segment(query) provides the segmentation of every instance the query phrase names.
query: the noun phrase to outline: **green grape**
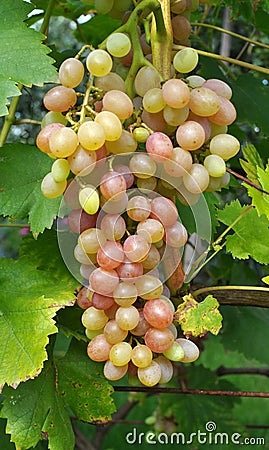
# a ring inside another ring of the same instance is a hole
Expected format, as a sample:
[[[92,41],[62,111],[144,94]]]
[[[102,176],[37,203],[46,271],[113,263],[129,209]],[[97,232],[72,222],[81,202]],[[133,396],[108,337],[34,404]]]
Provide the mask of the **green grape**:
[[[186,73],[190,72],[195,69],[198,63],[199,58],[197,53],[194,49],[190,48],[184,48],[176,53],[175,57],[174,55],[173,63],[175,70],[181,73]]]
[[[143,106],[145,110],[151,113],[155,113],[159,112],[165,108],[166,104],[163,97],[161,88],[153,88],[148,90],[145,94],[143,98]]]
[[[150,134],[150,133],[148,130],[143,127],[136,127],[133,132],[133,136],[138,143],[145,143],[147,140]]]
[[[152,351],[145,345],[137,345],[132,349],[131,358],[132,361],[135,366],[143,368],[149,366],[152,361]]]
[[[84,327],[91,330],[98,330],[103,328],[109,320],[103,310],[99,310],[92,306],[91,306],[84,311],[81,317],[81,321]]]
[[[218,155],[224,159],[224,160],[228,160],[234,156],[239,152],[240,148],[240,144],[238,140],[233,136],[228,134],[218,134],[211,139],[210,146],[210,150],[211,154]]]
[[[150,387],[155,385],[158,384],[161,378],[162,374],[161,368],[159,364],[155,361],[153,360],[150,365],[145,368],[139,367],[138,370],[138,377],[142,384],[143,384]]]
[[[79,193],[79,201],[81,205],[81,206],[87,214],[94,214],[98,211],[100,203],[99,196],[98,192],[94,186],[87,186],[82,189]]]
[[[87,68],[91,74],[98,77],[102,77],[106,75],[111,71],[113,63],[111,57],[107,51],[100,49],[96,49],[98,50],[94,50],[87,56],[86,63]]]
[[[68,121],[62,113],[60,112],[58,112],[50,111],[46,113],[41,122],[41,129],[42,129],[46,126],[53,123],[59,123],[65,125],[63,126],[67,125]]]
[[[211,154],[206,157],[204,161],[204,165],[208,172],[211,177],[215,177],[216,178],[221,177],[225,174],[226,170],[226,165],[224,161],[220,156],[213,154]]]
[[[114,0],[94,0],[94,6],[98,13],[102,14],[106,14],[110,12],[113,6]],[[88,2],[91,4],[92,4],[92,2]],[[85,0],[84,1],[85,3]]]
[[[125,366],[130,361],[132,352],[132,348],[130,344],[126,342],[120,342],[118,343],[113,345],[110,351],[109,356],[109,360],[116,366]]]
[[[41,185],[41,191],[43,195],[47,198],[56,198],[63,194],[65,190],[67,185],[67,181],[65,180],[59,183],[54,180],[53,174],[50,171],[43,179]]]
[[[57,159],[53,164],[51,170],[54,180],[59,183],[67,179],[68,175],[69,175],[70,169],[68,161],[65,159]]]
[[[179,343],[175,341],[170,348],[163,353],[164,356],[170,360],[175,362],[180,361],[184,358],[184,353],[183,349]]]
[[[125,56],[130,52],[131,48],[131,42],[129,38],[126,34],[122,33],[112,33],[107,39],[106,46],[107,50],[112,56],[120,58]]]

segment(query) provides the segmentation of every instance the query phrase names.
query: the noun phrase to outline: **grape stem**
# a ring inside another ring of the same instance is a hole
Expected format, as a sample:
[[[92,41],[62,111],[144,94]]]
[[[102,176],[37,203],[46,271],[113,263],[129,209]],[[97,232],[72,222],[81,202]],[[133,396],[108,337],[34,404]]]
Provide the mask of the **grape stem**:
[[[170,5],[170,0],[159,0],[161,5],[161,11],[156,10],[156,14],[152,23],[151,40],[152,48],[153,64],[161,74],[165,81],[171,78],[171,66],[172,52],[173,34],[171,22]]]
[[[204,27],[216,30],[234,37],[245,41],[253,45],[258,46],[269,49],[269,45],[265,44],[260,42],[244,36],[240,34],[225,29],[214,25],[204,23],[196,22],[192,22],[191,25],[193,26]]]
[[[196,290],[192,292],[192,296],[195,298],[202,294],[208,293],[212,292],[225,291],[224,298],[220,302],[220,304],[234,304],[243,305],[256,306],[265,307],[269,307],[269,288],[260,286],[232,286],[218,286],[204,287]],[[235,302],[230,297],[226,298],[227,294],[227,291],[232,291],[257,292],[264,293],[263,297],[253,301],[252,297],[251,295],[251,299],[243,298],[241,302],[237,303],[237,297]]]
[[[229,63],[237,65],[248,69],[267,74],[268,76],[269,72],[269,69],[239,60],[229,57],[224,56],[201,50],[195,49],[197,53],[203,56],[209,57],[210,58],[228,62]],[[173,45],[172,49],[177,51],[185,48],[189,48],[189,47],[181,45]]]
[[[259,186],[254,183],[245,177],[232,170],[233,169],[226,168],[227,173],[228,172],[237,178],[240,179],[245,183],[253,187],[257,190],[265,194],[269,195],[269,192],[264,190]]]
[[[143,66],[147,66],[154,67],[151,62],[146,59],[144,55],[141,47],[139,34],[137,29],[139,20],[142,13],[145,8],[149,8],[154,13],[157,25],[157,31],[161,33],[162,28],[165,28],[162,13],[160,2],[157,0],[142,0],[135,8],[132,12],[129,18],[126,23],[114,31],[114,33],[128,33],[131,41],[133,52],[133,56],[132,63],[125,81],[127,94],[132,99],[134,95],[133,89],[133,85],[135,77],[139,69]],[[106,45],[107,39],[105,39],[99,46],[100,49],[106,49]],[[162,54],[161,57],[165,57]]]
[[[91,75],[90,74],[89,79],[87,85],[86,84],[86,89],[80,113],[80,117],[79,124],[81,125],[85,120],[87,108],[91,91],[93,85],[93,81],[94,77]]]

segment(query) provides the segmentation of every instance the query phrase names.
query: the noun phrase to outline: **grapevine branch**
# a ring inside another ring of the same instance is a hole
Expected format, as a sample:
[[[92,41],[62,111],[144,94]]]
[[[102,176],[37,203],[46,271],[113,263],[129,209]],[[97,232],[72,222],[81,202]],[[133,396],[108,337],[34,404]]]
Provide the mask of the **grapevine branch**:
[[[227,57],[209,52],[197,49],[195,49],[197,53],[203,56],[205,56],[210,58],[228,62],[229,63],[237,65],[248,69],[267,74],[268,76],[269,72],[269,69],[239,60],[235,59],[236,58]],[[177,51],[189,47],[182,45],[176,45],[174,44],[172,48],[172,49]]]
[[[255,368],[251,367],[249,368],[245,367],[237,368],[227,368],[223,366],[221,366],[216,370],[216,374],[219,376],[232,375],[236,374],[242,375],[246,374],[259,375],[269,377],[269,367],[261,368]]]
[[[227,168],[226,167],[226,171],[235,176],[236,178],[241,179],[245,183],[253,187],[257,190],[265,194],[269,195],[269,192],[264,190],[259,186],[254,183],[247,178],[239,174],[231,169]]]
[[[150,394],[166,394],[189,395],[210,395],[219,396],[242,397],[246,397],[269,398],[269,392],[258,391],[254,392],[244,391],[219,390],[188,389],[172,388],[158,387],[150,387]],[[117,392],[144,392],[149,393],[149,388],[145,386],[114,386],[114,390]]]

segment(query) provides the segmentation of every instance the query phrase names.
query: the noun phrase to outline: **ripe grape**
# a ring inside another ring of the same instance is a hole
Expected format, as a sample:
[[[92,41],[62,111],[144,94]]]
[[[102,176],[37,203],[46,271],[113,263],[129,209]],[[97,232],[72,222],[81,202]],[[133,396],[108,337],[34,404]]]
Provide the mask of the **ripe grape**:
[[[49,147],[51,152],[53,156],[60,158],[64,158],[72,155],[75,151],[78,145],[78,137],[76,133],[72,129],[67,127],[62,127],[64,128],[59,128],[54,131],[50,136],[49,141]]]
[[[145,110],[144,109],[141,116],[143,123],[145,123],[151,130],[156,131],[163,131],[166,127],[166,123],[163,114],[163,110],[158,113],[150,113]]]
[[[172,345],[174,341],[174,337],[171,331],[167,328],[161,330],[159,329],[153,328],[149,328],[145,335],[145,342],[148,347],[155,353],[162,353],[169,349]]]
[[[127,364],[124,366],[116,366],[109,360],[105,362],[104,369],[104,375],[108,380],[115,381],[120,379],[124,377],[124,376],[127,372],[128,368],[128,364]]]
[[[137,326],[131,330],[131,334],[135,335],[136,336],[144,336],[146,332],[150,327],[149,323],[145,320],[144,314],[142,309],[140,310],[139,311],[139,321]]]
[[[81,174],[79,175],[85,176],[92,172],[94,169],[96,165],[96,158],[97,160],[96,152],[94,151],[89,152],[79,145],[76,149],[74,153],[68,157],[68,162],[70,166],[70,170],[76,175]]]
[[[78,239],[78,243],[85,253],[93,254],[97,253],[98,249],[106,242],[106,238],[102,231],[100,229],[96,228],[91,228],[86,230],[81,233]]]
[[[68,88],[74,88],[78,86],[81,82],[83,80],[84,74],[84,67],[83,63],[79,60],[75,58],[67,58],[61,65],[59,69],[59,80],[62,85]]]
[[[138,178],[136,182],[137,183],[137,187],[141,192],[147,194],[150,190],[150,192],[156,189],[157,183],[157,179],[153,176],[146,179]]]
[[[192,157],[190,152],[179,147],[174,147],[176,148],[173,148],[172,154],[169,160],[165,161],[164,166],[165,171],[171,176],[174,177],[180,177],[182,176],[191,169],[192,165]]]
[[[142,127],[138,127],[133,130],[133,136],[137,142],[141,143],[145,143],[147,140],[150,134],[150,133],[146,128]]]
[[[189,86],[192,88],[200,87],[204,84],[206,80],[202,77],[198,75],[191,75],[187,77],[186,80],[187,81]]]
[[[177,15],[173,17],[171,22],[172,26],[173,34],[174,38],[178,40],[179,41],[184,41],[190,36],[191,32],[191,27],[190,23],[188,19],[181,15]]]
[[[99,249],[97,253],[97,261],[100,267],[101,267],[108,270],[114,269],[120,265],[123,261],[124,257],[124,252],[122,246],[119,242],[111,241],[106,241]]]
[[[128,201],[128,197],[127,193],[120,193],[121,197],[119,198],[118,199],[118,195],[116,195],[107,201],[102,195],[101,200],[101,202],[102,210],[110,214],[117,214],[122,213],[125,209],[127,205]]]
[[[174,224],[178,218],[178,211],[175,205],[171,200],[164,197],[157,197],[152,200],[151,205],[151,212],[150,216],[155,219],[159,220],[163,225],[165,228]]]
[[[170,79],[163,84],[162,89],[163,96],[165,101],[167,105],[173,108],[182,108],[187,105],[190,99],[190,92],[188,87],[186,83],[179,79]]]
[[[163,111],[163,116],[168,125],[175,126],[181,125],[184,121],[185,122],[188,117],[189,113],[189,109],[188,105],[183,106],[185,107],[179,108],[173,108],[170,106],[166,106]]]
[[[180,14],[184,12],[186,9],[186,0],[175,0],[171,1],[171,11],[176,14]]]
[[[155,220],[155,219],[150,218],[140,222],[137,227],[137,235],[143,237],[147,242],[151,243],[149,244],[158,242],[163,238],[164,234],[164,228],[162,224],[159,220]]]
[[[78,132],[78,138],[81,145],[86,149],[90,151],[96,150],[103,146],[105,142],[106,137],[104,129],[101,124],[94,121],[86,121],[79,127]]]
[[[88,214],[94,214],[98,211],[100,203],[99,196],[98,192],[94,186],[87,186],[82,189],[79,193],[79,200],[80,204],[84,211]]]
[[[238,153],[240,149],[240,144],[238,140],[233,136],[229,134],[218,134],[211,139],[210,144],[210,148],[209,148],[211,153],[219,156],[226,160],[230,159]]]
[[[221,157],[217,155],[211,154],[206,157],[204,161],[204,165],[208,172],[211,177],[217,177],[215,178],[221,177],[225,174],[226,170],[226,166],[224,161]]]
[[[140,367],[138,369],[138,377],[141,383],[147,386],[151,387],[159,383],[159,382],[161,378],[161,369],[157,362],[153,360],[150,365],[144,368]]]
[[[160,256],[159,252],[155,246],[153,245],[151,245],[149,252],[145,260],[142,261],[143,268],[148,271],[154,268],[159,265],[160,260]]]
[[[207,88],[203,87],[199,87],[193,89],[190,94],[189,107],[192,112],[200,116],[206,117],[215,114],[219,110],[220,106],[220,100],[218,95],[213,91]]]
[[[198,63],[199,58],[197,53],[194,49],[190,48],[184,48],[176,53],[173,60],[173,63],[175,70],[181,73],[186,73],[190,72],[195,69]]]
[[[221,80],[217,79],[209,79],[204,81],[203,86],[204,87],[208,88],[215,92],[220,96],[227,98],[229,101],[232,96],[232,90],[228,84]]]
[[[135,78],[134,85],[136,91],[139,96],[143,97],[149,89],[156,88],[160,88],[160,80],[161,82],[160,76],[158,72],[154,67],[144,66],[139,69]]]
[[[127,55],[131,49],[131,42],[128,36],[129,35],[127,35],[123,33],[119,33],[115,32],[108,36],[106,43],[106,47],[109,53],[113,56],[118,58],[123,57]]]
[[[101,362],[108,360],[109,358],[110,351],[112,347],[112,345],[106,341],[104,334],[99,334],[93,338],[89,343],[87,347],[87,353],[90,358],[94,361]]]
[[[109,91],[104,95],[103,100],[103,104],[104,110],[112,112],[119,117],[120,120],[124,120],[128,118],[132,115],[133,111],[133,105],[131,100],[128,95],[123,92],[119,90],[114,89]]]
[[[171,139],[165,134],[161,132],[155,132],[151,134],[147,140],[146,145],[146,149],[148,153],[153,159],[154,160],[158,162],[164,162],[166,158],[167,159],[170,158],[172,154],[173,146]]]
[[[103,233],[107,239],[112,240],[118,240],[122,238],[125,233],[126,229],[126,225],[124,220],[120,215],[114,214],[106,214],[102,219],[100,225],[100,227]]]
[[[114,301],[113,297],[106,296],[99,294],[96,292],[94,292],[92,296],[92,304],[96,309],[103,310],[109,309],[110,307],[114,305]]]
[[[74,106],[76,104],[77,98],[76,92],[72,88],[68,88],[64,86],[56,86],[48,91],[45,95],[43,99],[44,106],[49,110],[56,112],[63,112]]]
[[[150,178],[155,174],[157,167],[155,162],[152,158],[152,157],[147,154],[143,153],[139,153],[132,156],[132,157],[129,164],[130,169],[135,176],[143,179]]]
[[[118,173],[119,173],[124,177],[126,184],[126,188],[128,189],[133,185],[134,181],[134,176],[127,165],[119,164],[118,164],[114,166],[114,170]]]
[[[113,63],[110,55],[106,51],[101,49],[97,49],[90,52],[86,60],[86,64],[88,71],[94,75],[94,76],[101,77],[106,75],[111,71]]]
[[[106,147],[108,154],[118,154],[131,153],[135,152],[135,151],[137,147],[137,142],[134,138],[132,134],[126,130],[122,130],[122,133],[119,139],[115,141],[106,141]]]
[[[69,175],[70,169],[68,161],[65,159],[57,159],[53,164],[51,168],[51,170],[53,177],[56,182],[61,182],[67,179],[68,175]]]
[[[186,150],[191,151],[196,150],[204,144],[205,140],[205,132],[202,126],[198,123],[192,120],[188,120],[178,127],[176,134],[176,139],[180,147]]]
[[[43,179],[41,183],[41,191],[43,195],[47,198],[56,198],[63,194],[66,188],[67,184],[66,180],[64,180],[60,182],[56,182],[54,179],[52,172],[49,172]]]
[[[88,307],[92,306],[91,298],[92,296],[92,292],[86,287],[82,287],[78,293],[77,296],[77,304],[80,308],[85,309],[90,308]]]
[[[113,113],[109,111],[101,111],[95,118],[95,122],[99,123],[103,128],[105,133],[105,137],[106,141],[115,141],[119,139],[122,133],[122,125],[120,119]]]
[[[132,348],[130,344],[126,342],[120,342],[118,343],[113,345],[110,351],[109,356],[110,361],[116,366],[125,366],[129,362],[131,358]]]
[[[114,171],[113,171],[106,173],[101,179],[100,186],[100,190],[105,199],[109,200],[110,199],[115,200],[119,200],[122,198],[126,191],[126,183],[124,177],[120,174]]]
[[[96,78],[95,82],[95,86],[105,91],[106,92],[112,90],[116,90],[124,92],[126,92],[126,88],[125,83],[122,77],[118,74],[114,72],[110,72],[110,73],[104,76],[105,77],[100,77]]]
[[[108,321],[104,328],[103,332],[106,339],[108,343],[113,345],[123,341],[127,336],[128,335],[128,331],[126,330],[122,330],[117,323],[115,319]]]
[[[119,307],[117,311],[116,312],[115,318],[117,323],[121,329],[126,330],[131,330],[137,326],[140,318],[138,310],[133,306],[132,305],[128,307]]]
[[[166,384],[172,379],[173,375],[173,366],[170,360],[165,357],[166,356],[161,355],[154,359],[155,362],[157,362],[161,369],[161,378],[159,381],[160,384]]]
[[[184,356],[181,361],[182,362],[192,362],[198,359],[199,355],[199,349],[196,345],[196,344],[189,340],[184,338],[179,338],[175,340],[177,341],[175,342],[179,343],[182,348],[184,352]]]
[[[145,110],[151,113],[156,113],[161,111],[165,106],[165,102],[162,95],[162,90],[159,88],[152,88],[146,92],[143,98],[143,106]]]
[[[66,191],[65,189],[64,195],[64,199],[65,203],[69,208],[74,209],[78,209],[81,207],[78,196],[79,196],[79,192],[81,188],[77,181],[73,179],[72,179],[68,181]]]
[[[48,125],[55,123],[61,124],[65,126],[68,122],[68,121],[65,116],[61,113],[60,112],[48,111],[44,116],[41,122],[41,129],[45,128]]]
[[[219,96],[220,103],[220,107],[218,111],[210,117],[210,121],[218,125],[225,126],[232,124],[235,120],[237,115],[236,110],[234,106],[229,100],[224,97]]]
[[[93,306],[91,306],[83,312],[81,319],[81,321],[84,327],[89,329],[92,330],[97,330],[103,328],[108,321],[108,317],[106,315],[103,310],[99,310],[97,309]]]
[[[146,197],[137,195],[133,197],[129,200],[126,208],[127,214],[131,219],[138,222],[147,219],[149,216],[151,211],[151,207],[150,202]]]
[[[174,248],[178,248],[183,247],[186,243],[188,239],[188,234],[186,228],[181,224],[183,223],[176,221],[172,226],[168,227],[165,228],[165,233],[164,240],[166,244]]]
[[[138,292],[138,296],[145,300],[150,300],[158,298],[161,294],[163,290],[162,281],[157,278],[153,276],[148,274],[144,274],[134,282]]]
[[[169,349],[162,354],[168,359],[175,362],[182,361],[184,357],[184,353],[183,349],[180,344],[176,341],[175,341]]]
[[[95,227],[97,219],[98,214],[93,214],[91,215],[86,213],[83,209],[79,208],[80,209],[75,209],[70,212],[68,216],[68,224],[71,231],[78,234],[90,228],[91,228]]]
[[[149,252],[150,246],[150,245],[147,240],[143,237],[139,235],[130,235],[132,236],[127,237],[123,245],[123,249],[125,254],[130,261],[133,262],[140,262],[144,260],[147,256]]]
[[[52,123],[47,125],[43,128],[41,130],[38,134],[36,140],[36,145],[42,152],[50,154],[51,152],[49,144],[49,141],[50,137],[57,129],[64,128],[64,125],[60,123]]]
[[[89,279],[90,285],[93,290],[98,293],[106,296],[112,294],[113,292],[116,288],[119,283],[119,278],[117,272],[114,270],[106,270],[102,268],[96,268],[91,274]]]
[[[123,281],[116,288],[113,292],[113,297],[115,302],[120,306],[128,307],[130,306],[136,301],[138,294],[137,290],[134,284]]]
[[[145,318],[150,325],[155,328],[160,329],[164,329],[168,327],[173,321],[173,312],[169,304],[164,300],[159,298],[147,301],[145,305],[143,310]]]
[[[152,361],[152,356],[153,358],[152,351],[145,345],[137,345],[132,349],[131,356],[131,360],[135,366],[142,368],[144,368],[150,365]]]
[[[199,194],[204,191],[207,187],[209,183],[209,174],[206,168],[202,165],[198,163],[194,163],[191,168],[190,172],[184,175],[183,180],[184,185],[187,189],[187,190],[193,194]]]

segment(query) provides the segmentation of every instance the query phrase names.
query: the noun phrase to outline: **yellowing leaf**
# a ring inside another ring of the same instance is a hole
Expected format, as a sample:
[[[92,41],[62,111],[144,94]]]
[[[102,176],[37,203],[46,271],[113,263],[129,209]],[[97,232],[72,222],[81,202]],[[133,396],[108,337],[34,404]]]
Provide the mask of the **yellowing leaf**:
[[[190,294],[183,297],[183,303],[179,305],[175,315],[176,319],[180,325],[184,334],[188,336],[201,336],[208,332],[217,335],[221,327],[222,317],[218,309],[219,305],[218,301],[211,295],[207,296],[202,302],[198,303],[191,294]]]

